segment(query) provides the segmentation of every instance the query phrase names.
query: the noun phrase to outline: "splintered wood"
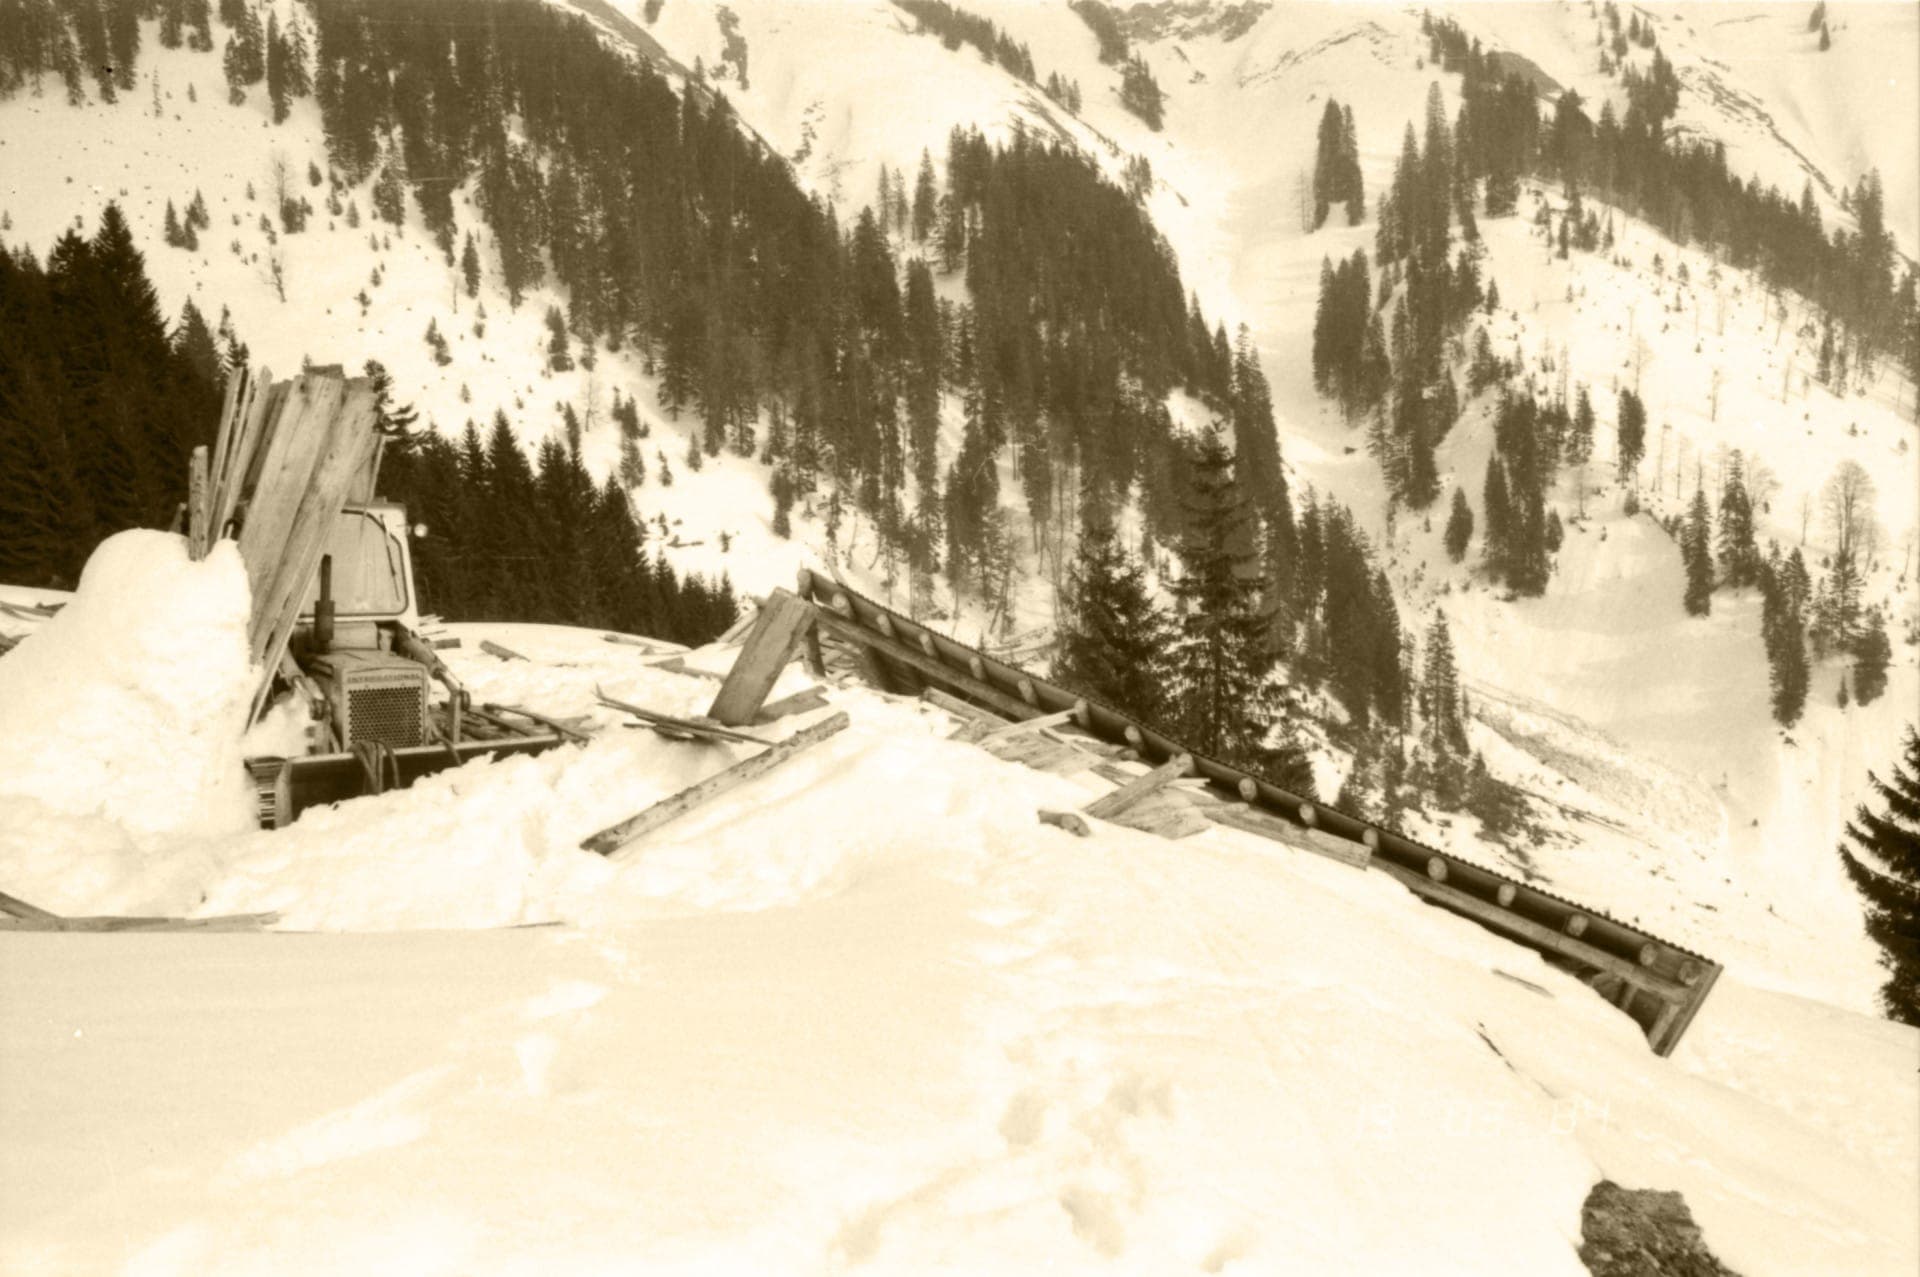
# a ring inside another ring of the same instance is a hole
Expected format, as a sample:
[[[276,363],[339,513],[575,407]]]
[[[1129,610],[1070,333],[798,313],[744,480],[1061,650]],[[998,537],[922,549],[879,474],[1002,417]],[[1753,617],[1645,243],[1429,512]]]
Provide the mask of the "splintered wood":
[[[276,670],[320,562],[327,539],[358,481],[369,488],[377,447],[377,405],[372,383],[364,378],[348,380],[337,368],[311,371],[291,381],[274,383],[267,372],[230,377],[225,405],[207,471],[202,509],[189,515],[194,545],[209,545],[238,523],[237,540],[253,597],[248,639],[256,669]],[[271,684],[264,676],[253,698],[256,718]]]
[[[118,932],[123,931],[226,931],[259,930],[280,920],[276,912],[192,918],[153,916],[68,916],[56,914],[0,892],[0,931]]]
[[[851,719],[843,710],[820,721],[750,757],[585,839],[580,845],[585,850],[612,856],[638,839],[689,812],[716,797],[761,776],[799,752],[847,728]]]
[[[812,624],[814,607],[788,591],[775,589],[745,634],[744,644],[709,711],[709,717],[727,726],[752,723],[779,677],[794,655],[803,631]]]

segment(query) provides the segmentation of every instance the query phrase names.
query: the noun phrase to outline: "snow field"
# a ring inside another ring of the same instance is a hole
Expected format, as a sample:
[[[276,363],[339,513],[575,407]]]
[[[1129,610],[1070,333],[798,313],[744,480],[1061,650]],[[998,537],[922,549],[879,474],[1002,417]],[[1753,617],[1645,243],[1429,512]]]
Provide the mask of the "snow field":
[[[1423,905],[1388,880],[1220,829],[1175,844],[1102,823],[1089,841],[1037,824],[1035,808],[1084,804],[1097,784],[1024,770],[943,738],[952,722],[909,701],[842,688],[854,727],[610,863],[559,843],[719,765],[722,751],[630,733],[311,814],[239,857],[206,908],[285,908],[289,926],[426,928],[391,935],[12,936],[0,967],[0,1068],[22,1082],[0,1094],[12,1136],[0,1154],[0,1255],[14,1272],[444,1272],[817,1270],[1460,1273],[1583,1271],[1573,1254],[1586,1187],[1599,1176],[1683,1190],[1715,1251],[1743,1273],[1906,1272],[1918,1253],[1904,1227],[1919,1142],[1914,1032],[1724,979],[1674,1061],[1653,1058],[1633,1024],[1531,953]],[[565,691],[635,658],[618,648],[593,670],[597,635],[463,628],[539,650],[537,667],[452,652],[466,678],[565,712]],[[632,672],[614,694],[689,709],[710,682]],[[498,896],[518,852],[537,829],[550,840],[517,908]],[[531,897],[568,926],[473,934],[439,927],[531,916]],[[472,823],[445,824],[453,782]]]

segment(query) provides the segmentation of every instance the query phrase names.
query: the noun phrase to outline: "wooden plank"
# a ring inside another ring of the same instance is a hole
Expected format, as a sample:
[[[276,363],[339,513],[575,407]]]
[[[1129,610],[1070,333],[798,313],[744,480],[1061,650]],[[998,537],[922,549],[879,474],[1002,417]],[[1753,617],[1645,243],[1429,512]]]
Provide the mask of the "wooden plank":
[[[1668,1010],[1662,1013],[1648,1033],[1649,1042],[1656,1054],[1663,1057],[1671,1054],[1717,981],[1722,968],[1717,964],[1709,964],[1702,979],[1690,988],[1686,1001],[1676,1004],[1670,1003]]]
[[[55,919],[58,915],[0,891],[0,911],[19,919],[34,920]]]
[[[667,654],[673,650],[669,645],[651,642],[637,637],[621,634],[608,633],[603,635],[604,642],[637,647],[656,655]]]
[[[871,649],[963,694],[984,702],[990,707],[1011,718],[1023,720],[1034,715],[1035,710],[1017,697],[1008,694],[973,676],[951,669],[941,662],[897,640],[884,639],[838,613],[826,608],[816,608],[817,628],[840,640]]]
[[[648,668],[690,677],[719,682],[724,680],[724,676],[707,670],[691,667],[686,664],[687,653],[678,653],[661,660],[644,662]]]
[[[283,566],[301,497],[307,492],[331,433],[317,425],[306,428],[305,409],[314,406],[330,413],[344,396],[344,386],[337,383],[318,383],[293,399],[290,413],[274,418],[271,438],[265,441],[259,479],[244,491],[248,508],[238,541],[253,593],[253,619],[250,625],[249,642],[257,658],[272,627],[270,600],[275,574]],[[315,404],[315,396],[325,396],[325,404]]]
[[[1174,840],[1192,836],[1209,828],[1211,824],[1176,791],[1164,788],[1132,805],[1111,819],[1114,823],[1159,837]]]
[[[767,773],[794,755],[844,730],[851,721],[843,710],[698,783],[586,839],[580,844],[583,849],[611,856],[629,844],[715,798]]]
[[[728,726],[751,723],[794,653],[803,630],[813,622],[814,606],[782,588],[773,590],[759,611],[741,650],[708,711],[708,717]]]
[[[1385,860],[1375,859],[1372,866],[1387,873],[1416,893],[1496,929],[1523,939],[1536,948],[1551,952],[1620,977],[1637,988],[1669,1001],[1684,998],[1688,992],[1685,987],[1600,948],[1557,931],[1456,888],[1427,878],[1424,874]]]
[[[278,922],[279,913],[262,913],[213,916],[201,918],[115,916],[74,917],[54,916],[44,919],[0,918],[0,931],[40,931],[86,933],[180,931],[222,932],[258,930]]]
[[[639,706],[612,698],[596,685],[596,692],[603,705],[631,714],[652,725],[663,726],[705,739],[767,745],[774,743],[766,738],[744,733],[703,719],[688,719],[664,714]]]
[[[334,420],[336,441],[325,456],[307,492],[297,519],[294,540],[289,543],[271,602],[277,617],[261,657],[266,669],[285,651],[300,614],[303,598],[315,578],[326,541],[344,505],[345,485],[375,445],[376,408],[370,385],[362,380],[349,385],[347,401]],[[264,679],[254,698],[253,719],[259,718],[271,683]]]
[[[1067,710],[1041,715],[995,728],[978,738],[977,742],[982,744],[1007,737],[1031,732],[1073,721],[1084,710],[1081,705]]]
[[[208,448],[203,445],[194,448],[190,455],[187,530],[189,557],[192,561],[204,560],[210,548],[209,524],[210,514],[209,471]]]
[[[376,407],[371,385],[365,378],[347,382],[336,373],[307,373],[283,395],[277,386],[269,397],[275,403],[270,442],[259,485],[252,489],[240,547],[255,589],[250,640],[261,668],[271,669],[287,643],[354,474],[364,466],[375,443]],[[254,716],[262,710],[269,685],[264,681],[255,694]]]
[[[210,455],[209,479],[217,483],[225,478],[236,425],[235,418],[240,401],[240,394],[245,378],[245,369],[235,369],[225,379],[222,410],[217,424],[213,449]],[[218,496],[217,487],[212,495]]]
[[[1179,754],[1145,774],[1134,778],[1112,792],[1098,798],[1082,809],[1086,815],[1104,819],[1113,819],[1144,798],[1174,780],[1184,776],[1192,769],[1192,757],[1186,754]]]
[[[544,715],[515,706],[490,703],[484,703],[482,709],[496,714],[507,713],[525,718],[577,743],[584,744],[590,743],[591,737],[586,733]]]
[[[480,649],[484,652],[504,661],[528,661],[527,657],[520,653],[488,639],[482,639],[479,644]]]
[[[1057,774],[1074,774],[1086,770],[1092,760],[1070,745],[1052,739],[1043,734],[1030,734],[998,739],[981,746],[998,759]]]
[[[923,699],[963,719],[973,721],[984,721],[994,725],[1004,725],[1011,720],[953,695],[937,687],[930,686],[922,692]]]
[[[756,716],[754,722],[758,724],[771,722],[783,717],[823,707],[826,703],[826,690],[824,686],[816,684],[786,697],[767,703]]]
[[[235,493],[237,497],[249,497],[258,489],[259,481],[268,464],[274,425],[294,384],[291,380],[274,382],[268,369],[262,368],[255,384],[249,387],[250,400],[241,436],[246,452],[237,458]]]
[[[245,437],[261,381],[270,375],[263,368],[257,377],[243,367],[228,375],[227,406],[223,413],[221,429],[217,434],[217,448],[212,460],[212,488],[214,499],[210,514],[214,537],[224,536],[236,512],[246,468],[254,454],[254,441]]]
[[[1254,807],[1235,803],[1217,805],[1204,805],[1195,809],[1212,822],[1270,839],[1296,849],[1312,852],[1355,867],[1368,867],[1372,854],[1364,844],[1353,843],[1318,830],[1306,828]]]

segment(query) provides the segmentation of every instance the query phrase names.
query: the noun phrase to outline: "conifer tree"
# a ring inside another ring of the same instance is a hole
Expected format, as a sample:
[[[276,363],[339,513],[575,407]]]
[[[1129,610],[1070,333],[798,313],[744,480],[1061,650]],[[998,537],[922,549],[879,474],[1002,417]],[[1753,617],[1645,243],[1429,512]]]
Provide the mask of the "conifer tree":
[[[1751,499],[1746,488],[1744,460],[1739,450],[1735,450],[1729,459],[1723,483],[1719,514],[1718,551],[1724,581],[1735,589],[1751,585],[1757,580],[1759,564],[1755,538]]]
[[[461,260],[461,266],[465,290],[469,298],[477,297],[481,278],[481,264],[473,236],[470,232],[466,235]]]
[[[1808,689],[1809,670],[1804,631],[1804,568],[1800,569],[1801,584],[1797,584],[1791,564],[1768,568],[1762,575],[1763,599],[1762,631],[1768,657],[1771,705],[1775,721],[1788,728],[1801,717]]]
[[[290,113],[291,82],[289,65],[292,55],[279,27],[277,14],[270,11],[268,16],[264,54],[265,72],[273,121],[277,124],[285,121]]]
[[[1472,510],[1462,490],[1456,486],[1449,518],[1444,535],[1444,544],[1449,557],[1455,563],[1461,562],[1471,540],[1474,524]]]
[[[933,165],[929,150],[923,149],[915,187],[911,218],[912,234],[916,242],[925,244],[934,231],[938,210],[938,193]]]
[[[1505,471],[1497,457],[1489,456],[1484,480],[1482,506],[1485,528],[1482,541],[1484,562],[1489,572],[1497,578],[1505,578],[1508,568],[1511,509]]]
[[[1885,781],[1870,771],[1868,779],[1880,811],[1872,810],[1866,802],[1859,805],[1839,847],[1844,866],[1865,904],[1867,934],[1883,949],[1882,962],[1890,974],[1882,990],[1882,1005],[1890,1019],[1920,1028],[1920,734],[1910,725],[1903,738],[1902,755]]]
[[[1160,666],[1173,630],[1168,617],[1153,599],[1143,567],[1124,550],[1110,525],[1091,525],[1082,532],[1065,613],[1060,620],[1060,652],[1055,672],[1065,684],[1136,718],[1155,723],[1167,718],[1166,681]]]
[[[1686,580],[1683,602],[1688,615],[1700,616],[1710,613],[1713,582],[1711,539],[1708,505],[1703,491],[1696,488],[1681,540],[1683,564]]]
[[[1886,688],[1888,667],[1891,661],[1891,651],[1884,616],[1877,608],[1868,613],[1853,647],[1854,694],[1862,706],[1876,701]]]
[[[1272,714],[1265,680],[1271,661],[1267,653],[1265,619],[1259,613],[1260,582],[1251,541],[1252,514],[1233,474],[1233,462],[1217,424],[1205,434],[1191,463],[1193,476],[1186,534],[1179,549],[1183,570],[1171,589],[1179,605],[1176,637],[1168,653],[1169,682],[1177,723],[1183,737],[1201,752],[1244,765],[1257,762]]]
[[[1344,120],[1338,103],[1330,97],[1327,102],[1319,124],[1314,172],[1312,182],[1314,209],[1312,225],[1315,230],[1324,225],[1331,205],[1345,194]]]
[[[1835,555],[1814,607],[1812,635],[1817,653],[1823,656],[1829,652],[1850,650],[1857,636],[1861,610],[1862,579],[1851,551],[1844,549]]]
[[[1465,753],[1467,743],[1458,682],[1456,660],[1444,612],[1437,610],[1428,628],[1420,694],[1423,722],[1428,742],[1443,754]]]
[[[1630,389],[1620,391],[1617,425],[1618,443],[1617,452],[1619,478],[1629,480],[1634,474],[1645,452],[1646,412],[1640,397]]]

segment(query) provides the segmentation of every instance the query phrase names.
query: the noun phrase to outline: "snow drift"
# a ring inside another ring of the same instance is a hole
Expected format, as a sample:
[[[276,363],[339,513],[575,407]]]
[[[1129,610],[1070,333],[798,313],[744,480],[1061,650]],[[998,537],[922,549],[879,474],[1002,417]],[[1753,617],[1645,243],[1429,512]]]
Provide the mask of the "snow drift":
[[[182,537],[138,529],[110,537],[93,553],[71,603],[0,662],[0,875],[10,892],[57,912],[107,891],[109,898],[137,894],[145,865],[164,848],[231,835],[253,824],[252,799],[240,751],[253,683],[246,639],[250,597],[244,567],[232,542],[220,543],[205,562],[190,562]]]

